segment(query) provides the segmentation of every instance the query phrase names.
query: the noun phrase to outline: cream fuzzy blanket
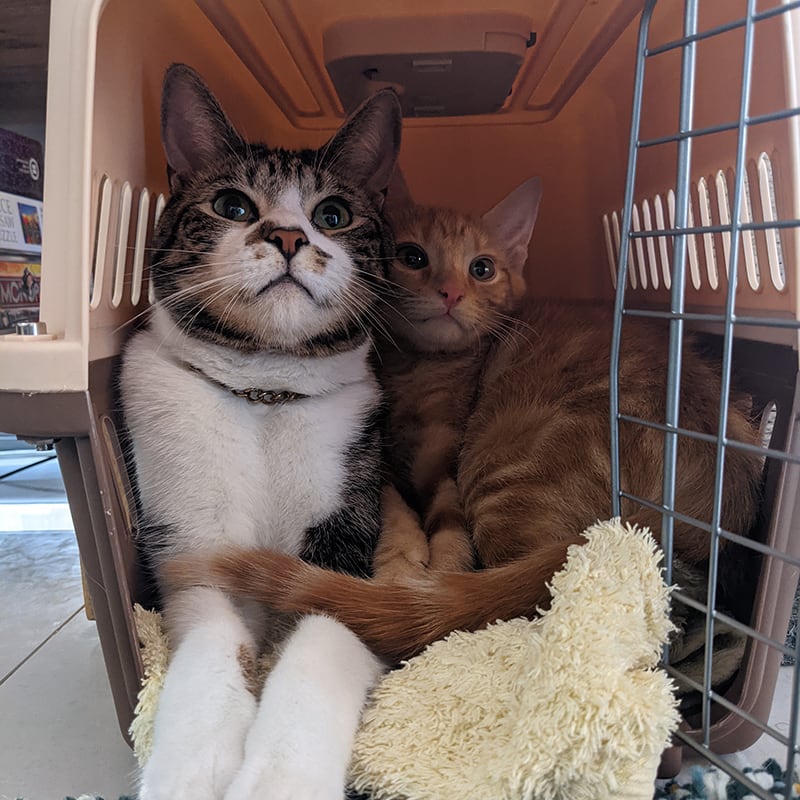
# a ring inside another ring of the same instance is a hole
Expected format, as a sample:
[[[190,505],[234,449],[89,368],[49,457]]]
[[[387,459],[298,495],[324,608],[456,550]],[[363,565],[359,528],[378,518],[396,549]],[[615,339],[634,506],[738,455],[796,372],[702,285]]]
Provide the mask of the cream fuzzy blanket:
[[[588,528],[584,547],[571,547],[566,566],[552,580],[553,605],[538,619],[500,622],[476,633],[454,633],[384,677],[364,714],[351,765],[352,787],[379,800],[402,797],[413,800],[570,800],[651,800],[660,757],[679,721],[671,681],[657,667],[661,648],[672,628],[668,618],[669,590],[662,581],[659,551],[648,533],[611,520]],[[156,615],[137,607],[136,619],[143,650],[145,680],[131,732],[139,760],[145,760],[150,749],[152,723],[169,652]]]

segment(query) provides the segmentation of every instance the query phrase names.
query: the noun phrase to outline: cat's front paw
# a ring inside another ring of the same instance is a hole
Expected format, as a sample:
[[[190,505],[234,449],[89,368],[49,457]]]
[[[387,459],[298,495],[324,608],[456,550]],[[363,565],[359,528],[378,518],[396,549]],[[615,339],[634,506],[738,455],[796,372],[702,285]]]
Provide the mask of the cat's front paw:
[[[234,735],[223,735],[220,731],[218,736],[189,751],[188,748],[163,748],[155,751],[143,768],[138,800],[221,800],[242,764],[244,735],[242,731]]]
[[[333,764],[328,772],[322,764],[298,763],[267,764],[260,768],[252,770],[246,765],[234,779],[224,796],[224,800],[343,800],[345,794],[344,783],[341,776],[336,776],[337,770]]]
[[[152,752],[142,770],[138,800],[221,800],[243,763],[246,737],[255,715],[256,698],[245,688],[239,665],[232,675],[215,676],[221,680],[210,684],[202,692],[198,688],[183,697],[176,692],[163,691],[156,719]],[[176,680],[172,680],[169,688],[175,689]],[[176,675],[167,675],[168,681]]]

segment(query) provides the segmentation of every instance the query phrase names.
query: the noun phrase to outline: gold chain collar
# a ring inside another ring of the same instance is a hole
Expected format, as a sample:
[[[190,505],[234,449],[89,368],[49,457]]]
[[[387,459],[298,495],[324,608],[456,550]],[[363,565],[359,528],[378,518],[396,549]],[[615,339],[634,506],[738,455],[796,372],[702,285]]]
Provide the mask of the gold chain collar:
[[[267,390],[253,387],[242,389],[235,389],[213,378],[194,365],[186,362],[179,362],[187,369],[198,374],[213,384],[229,392],[237,397],[242,398],[253,404],[280,405],[290,401],[306,399],[310,396],[308,395],[288,390]]]

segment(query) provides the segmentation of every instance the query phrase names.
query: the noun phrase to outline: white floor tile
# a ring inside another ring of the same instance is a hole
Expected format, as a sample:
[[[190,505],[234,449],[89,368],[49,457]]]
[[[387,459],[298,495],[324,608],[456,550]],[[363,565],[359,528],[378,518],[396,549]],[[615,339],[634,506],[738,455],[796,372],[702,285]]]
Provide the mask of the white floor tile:
[[[0,681],[77,610],[83,605],[83,601],[77,545],[73,532],[40,532],[24,534],[0,534],[0,661]]]
[[[5,503],[0,506],[0,533],[28,532],[37,531],[73,531],[73,526],[68,504],[66,502],[60,503],[51,503]]]
[[[0,452],[0,476],[28,464],[34,464],[29,468],[0,480],[0,532],[72,530],[73,525],[57,460],[53,459],[43,463],[37,463],[49,455],[33,451],[23,452]]]
[[[94,623],[79,615],[69,622],[0,687],[0,800],[60,800],[64,797],[95,793],[112,800],[133,791],[135,762],[133,755],[119,731]]]

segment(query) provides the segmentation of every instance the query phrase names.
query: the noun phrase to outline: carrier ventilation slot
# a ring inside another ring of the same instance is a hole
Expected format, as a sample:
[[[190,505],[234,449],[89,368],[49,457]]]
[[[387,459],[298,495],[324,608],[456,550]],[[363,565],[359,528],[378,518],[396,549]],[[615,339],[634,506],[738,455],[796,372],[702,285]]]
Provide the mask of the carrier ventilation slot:
[[[662,274],[665,287],[668,291],[671,287],[670,256],[668,251],[667,242],[667,237],[658,237],[659,250],[661,261]],[[657,230],[666,228],[663,203],[661,195],[657,194],[654,199],[655,219]]]
[[[636,238],[634,242],[641,284],[643,289],[648,289],[647,273],[644,256],[643,238]],[[640,221],[639,208],[634,205],[632,212],[632,220],[633,230],[638,233],[642,230]]]
[[[140,192],[136,230],[132,271],[131,290],[131,302],[134,306],[138,304],[141,296],[148,228],[150,201],[150,192],[145,188]]]
[[[720,215],[720,225],[731,225],[730,200],[727,181],[724,170],[718,170],[715,181],[717,193],[717,204]],[[731,250],[731,237],[729,232],[723,232],[722,237],[724,264],[725,267],[726,279],[729,275],[730,260]]]
[[[688,256],[691,280],[693,288],[697,291],[701,286],[701,276],[699,267],[697,241],[696,235],[687,235],[688,247]],[[690,195],[688,207],[688,223],[690,228],[696,227],[696,221],[694,213],[694,203]],[[673,194],[672,218],[674,219],[675,215],[674,198]]]
[[[132,201],[132,189],[129,181],[124,181],[120,193],[118,213],[118,224],[116,246],[115,268],[113,275],[111,304],[112,308],[118,308],[122,300],[125,280],[125,270],[128,252],[128,238],[130,226],[130,220]]]
[[[717,267],[716,251],[714,241],[714,235],[706,232],[703,236],[703,242],[708,282],[711,289],[716,291],[719,286],[719,277]],[[711,212],[711,200],[706,179],[702,176],[697,183],[701,223],[704,228],[712,225]]]
[[[778,219],[776,197],[773,172],[771,161],[766,153],[762,153],[758,160],[759,188],[763,218],[765,222],[776,222]],[[768,259],[772,283],[779,291],[784,289],[786,283],[784,262],[779,232],[775,227],[765,230],[768,252]]]
[[[617,279],[616,266],[615,247],[612,241],[612,234],[609,215],[605,214],[602,219],[606,249],[606,253],[609,265],[612,286],[616,289],[616,277]]]
[[[777,417],[777,404],[773,401],[769,401],[766,405],[761,415],[760,422],[759,439],[761,446],[766,449],[774,446],[772,441],[775,424]],[[766,457],[761,457],[762,467],[766,461]]]
[[[112,195],[112,181],[104,174],[100,180],[97,223],[95,241],[95,249],[90,280],[90,310],[98,309],[101,300],[107,247]]]
[[[617,254],[619,253],[621,238],[620,220],[618,212],[614,211],[611,215],[604,215],[603,222],[606,239],[606,249],[610,267],[612,283],[616,289],[616,274]],[[632,289],[636,289],[637,285],[636,270],[632,268],[628,270],[629,283]],[[633,264],[633,254],[631,249],[629,252],[629,263]]]
[[[671,270],[675,236],[658,232],[675,228],[675,191],[669,188],[664,197],[661,193],[633,204],[631,211],[631,227],[633,232],[646,234],[631,239],[628,264],[629,286],[654,291],[662,286],[669,291],[671,287]],[[688,269],[691,286],[696,290],[720,291],[722,266],[728,278],[730,271],[731,247],[731,232],[700,231],[686,236]],[[759,292],[766,281],[759,264],[759,238],[763,235],[761,255],[766,253],[769,270],[768,282],[776,291],[783,292],[787,286],[780,230],[776,227],[762,231],[746,230],[741,232],[740,263],[750,291]],[[727,177],[733,172],[720,169],[710,179],[702,175],[691,187],[688,210],[688,226],[704,228],[731,225],[731,194]],[[743,176],[742,189],[741,222],[746,225],[754,221],[753,207],[756,203],[764,223],[776,223],[779,219],[772,163],[767,153],[761,153],[753,166],[758,176],[757,198],[747,173]],[[603,230],[612,284],[616,290],[618,260],[622,238],[620,223],[622,212],[614,211],[603,216]]]
[[[750,230],[743,232],[742,248],[744,257],[746,274],[751,288],[758,289],[760,282],[760,275],[757,258],[755,232]],[[746,172],[743,176],[742,217],[742,222],[748,224],[753,222],[753,217],[749,178]]]
[[[100,307],[108,278],[107,261],[112,262],[110,296],[108,302],[111,308],[117,309],[124,305],[138,306],[142,299],[145,277],[145,270],[152,232],[166,202],[163,194],[154,195],[148,188],[142,188],[136,199],[136,191],[128,180],[118,184],[106,175],[100,178],[94,255],[90,283],[90,310],[94,311]],[[148,280],[147,303],[153,303],[152,287]],[[112,235],[114,244],[113,256],[109,256],[109,245]],[[114,230],[112,234],[112,214],[115,220]],[[131,290],[126,293],[127,285]]]
[[[647,259],[650,271],[650,279],[653,289],[659,289],[659,283],[658,266],[656,257],[655,242],[653,237],[646,238]],[[645,230],[650,231],[654,230],[653,226],[649,202],[646,198],[642,204],[642,212],[643,222]]]
[[[156,201],[153,219],[153,228],[155,228],[158,222],[166,204],[166,199],[164,194],[159,194]],[[148,283],[148,303],[152,305],[155,301],[155,292],[151,273]]]

